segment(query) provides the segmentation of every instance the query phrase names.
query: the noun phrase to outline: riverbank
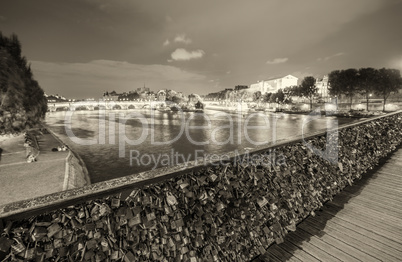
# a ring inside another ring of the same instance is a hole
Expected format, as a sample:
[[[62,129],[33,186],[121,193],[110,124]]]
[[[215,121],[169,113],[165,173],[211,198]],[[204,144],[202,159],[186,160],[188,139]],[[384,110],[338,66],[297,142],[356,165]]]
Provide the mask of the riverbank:
[[[35,128],[28,131],[37,138],[39,149],[39,154],[36,159],[37,161],[30,163],[27,162],[24,135],[12,136],[0,142],[0,148],[3,149],[0,161],[0,205],[37,197],[57,192],[90,184],[89,177],[85,165],[82,165],[80,160],[71,150],[63,151],[53,151],[51,150],[63,145],[54,135],[46,131],[42,132],[39,128]]]
[[[63,190],[65,190],[82,187],[91,184],[91,180],[85,163],[79,155],[70,149],[69,150],[69,154],[66,160],[66,174],[63,185]],[[54,139],[58,141],[60,144],[64,144],[57,136],[53,131],[46,127],[47,126],[42,125],[42,128],[52,135]]]

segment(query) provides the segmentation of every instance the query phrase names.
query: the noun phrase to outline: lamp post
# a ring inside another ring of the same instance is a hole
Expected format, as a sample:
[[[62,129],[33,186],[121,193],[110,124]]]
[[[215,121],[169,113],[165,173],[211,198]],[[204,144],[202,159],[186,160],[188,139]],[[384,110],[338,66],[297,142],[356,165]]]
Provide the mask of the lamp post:
[[[366,103],[367,102],[366,107],[367,113],[369,110],[368,106],[369,100],[369,99],[372,95],[373,94],[369,94],[367,97]]]
[[[338,98],[336,95],[335,97],[336,111],[338,111]]]

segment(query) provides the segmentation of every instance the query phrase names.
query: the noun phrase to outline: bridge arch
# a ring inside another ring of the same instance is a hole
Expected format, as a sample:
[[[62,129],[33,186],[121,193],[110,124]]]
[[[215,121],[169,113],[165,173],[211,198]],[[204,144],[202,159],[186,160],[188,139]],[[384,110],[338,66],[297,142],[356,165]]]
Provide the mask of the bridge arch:
[[[78,111],[88,110],[88,107],[83,105],[75,107],[75,110]]]
[[[112,109],[115,110],[120,110],[123,108],[119,105],[117,104],[113,106]]]
[[[65,106],[63,107],[56,107],[55,111],[68,111],[69,109],[69,107]]]
[[[128,107],[128,109],[135,109],[135,106],[132,104],[131,103]]]

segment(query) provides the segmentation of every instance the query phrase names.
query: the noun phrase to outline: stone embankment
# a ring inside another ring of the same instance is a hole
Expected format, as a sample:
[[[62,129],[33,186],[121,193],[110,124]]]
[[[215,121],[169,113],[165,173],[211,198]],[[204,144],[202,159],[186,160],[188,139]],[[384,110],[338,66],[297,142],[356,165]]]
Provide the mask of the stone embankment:
[[[69,153],[66,159],[66,166],[65,177],[63,185],[63,190],[67,190],[70,189],[83,187],[91,184],[90,177],[88,171],[84,162],[81,157],[77,154],[69,147]],[[62,146],[64,143],[57,136],[53,131],[46,127],[44,127]]]

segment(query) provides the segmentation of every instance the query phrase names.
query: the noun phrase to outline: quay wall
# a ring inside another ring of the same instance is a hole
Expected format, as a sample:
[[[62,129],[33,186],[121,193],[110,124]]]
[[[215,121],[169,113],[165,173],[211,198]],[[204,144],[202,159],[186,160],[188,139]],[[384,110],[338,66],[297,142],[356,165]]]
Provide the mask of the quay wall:
[[[83,187],[91,184],[90,177],[85,164],[81,158],[70,149],[70,153],[67,158],[66,163],[67,167],[67,171],[63,188],[65,190]]]
[[[63,186],[63,190],[67,190],[77,188],[83,187],[91,184],[90,177],[85,163],[79,155],[74,152],[70,147],[68,156],[66,160],[66,172]],[[60,140],[60,139],[53,131],[46,127],[47,126],[42,125],[42,127],[48,131],[61,145],[64,145],[64,142]]]
[[[0,258],[6,261],[30,260],[83,261],[248,261],[264,252],[269,245],[275,242],[280,243],[288,231],[294,231],[298,223],[318,209],[344,188],[352,184],[402,143],[402,112],[398,112],[305,137],[301,137],[269,147],[232,155],[225,163],[219,162],[205,164],[194,161],[185,166],[163,168],[91,185],[9,205],[0,210],[0,233],[1,237]]]

